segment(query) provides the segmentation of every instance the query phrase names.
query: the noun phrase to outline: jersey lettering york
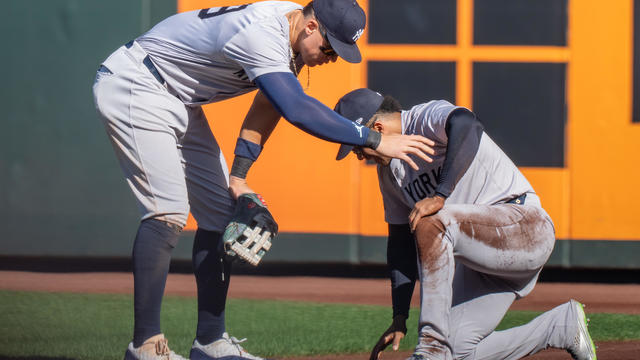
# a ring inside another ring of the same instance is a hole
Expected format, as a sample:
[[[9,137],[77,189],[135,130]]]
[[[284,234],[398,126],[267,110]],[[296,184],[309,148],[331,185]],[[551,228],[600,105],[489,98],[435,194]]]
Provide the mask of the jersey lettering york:
[[[392,224],[405,224],[411,211],[419,200],[435,195],[447,154],[448,137],[446,133],[446,124],[450,113],[458,107],[444,100],[437,100],[417,105],[401,113],[402,121],[402,133],[422,135],[434,141],[435,154],[432,155],[432,162],[428,163],[419,159],[415,159],[420,170],[415,170],[398,159],[392,159],[388,167],[378,167],[378,174],[385,210],[385,220]],[[506,201],[517,195],[534,192],[531,186],[513,163],[492,140],[487,134],[483,133],[477,153],[463,176],[458,180],[452,192],[446,200],[446,204],[493,204]]]
[[[403,188],[406,193],[416,202],[425,198],[435,195],[436,188],[439,183],[440,173],[441,175],[442,165],[436,169],[431,169],[430,171],[424,172],[420,174],[406,185]]]

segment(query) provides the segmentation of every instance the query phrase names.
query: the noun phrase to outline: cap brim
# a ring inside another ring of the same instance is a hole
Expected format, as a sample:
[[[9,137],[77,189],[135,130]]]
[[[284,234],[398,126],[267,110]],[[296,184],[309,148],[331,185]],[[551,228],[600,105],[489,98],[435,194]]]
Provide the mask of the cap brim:
[[[336,157],[336,160],[340,160],[344,158],[351,152],[354,147],[355,146],[351,145],[342,144],[340,147]]]
[[[350,63],[360,63],[362,59],[361,54],[357,45],[358,44],[350,44],[343,42],[339,40],[327,32],[327,37],[331,46],[341,58]]]

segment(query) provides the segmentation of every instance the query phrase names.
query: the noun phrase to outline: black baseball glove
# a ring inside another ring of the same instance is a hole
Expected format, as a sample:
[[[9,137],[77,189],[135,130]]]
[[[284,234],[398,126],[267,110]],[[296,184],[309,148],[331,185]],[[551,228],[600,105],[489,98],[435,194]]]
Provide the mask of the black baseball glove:
[[[236,207],[230,223],[226,227],[223,237],[223,243],[227,256],[238,257],[255,266],[260,262],[264,255],[270,248],[272,244],[271,241],[278,231],[278,226],[261,196],[254,193],[251,193],[238,196]]]

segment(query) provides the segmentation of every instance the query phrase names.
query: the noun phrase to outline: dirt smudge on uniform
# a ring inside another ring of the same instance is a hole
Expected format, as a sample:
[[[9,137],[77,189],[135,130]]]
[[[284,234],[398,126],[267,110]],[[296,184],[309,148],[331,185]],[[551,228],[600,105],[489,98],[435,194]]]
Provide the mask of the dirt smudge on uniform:
[[[428,355],[432,355],[440,358],[446,355],[449,349],[439,340],[433,336],[420,334],[419,339],[419,347],[421,351],[426,351]]]
[[[433,215],[422,218],[418,224],[414,235],[416,239],[418,254],[422,267],[431,273],[436,271],[446,265],[448,258],[444,253],[447,248],[442,244],[445,227],[439,216]]]
[[[468,236],[493,248],[504,250],[534,250],[545,237],[535,236],[545,225],[546,219],[533,210],[519,205],[505,205],[500,207],[494,206],[491,214],[472,213],[474,214],[460,214],[456,215],[455,220],[459,225],[460,231]]]

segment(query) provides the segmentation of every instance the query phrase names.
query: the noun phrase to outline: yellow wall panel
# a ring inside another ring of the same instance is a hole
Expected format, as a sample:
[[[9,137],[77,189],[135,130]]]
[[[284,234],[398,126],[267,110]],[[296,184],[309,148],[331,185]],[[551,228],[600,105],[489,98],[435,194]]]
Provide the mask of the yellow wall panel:
[[[640,126],[632,123],[631,115],[632,63],[633,4],[631,0],[608,2],[579,0],[571,2],[570,14],[571,20],[571,62],[569,68],[569,164],[571,171],[571,239],[614,239],[619,240],[640,238],[640,229],[637,225],[638,213],[635,206],[640,200],[640,192],[634,191],[640,182]]]
[[[570,194],[569,183],[569,170],[560,168],[520,168],[521,171],[529,181],[541,200],[542,205],[552,219],[554,223],[557,238],[566,239],[570,236],[569,225],[569,198]]]

